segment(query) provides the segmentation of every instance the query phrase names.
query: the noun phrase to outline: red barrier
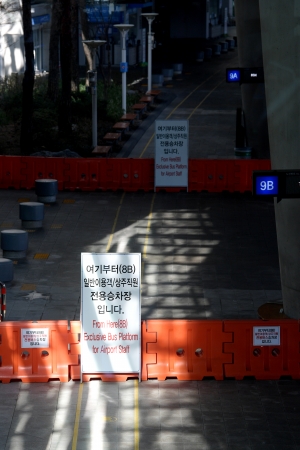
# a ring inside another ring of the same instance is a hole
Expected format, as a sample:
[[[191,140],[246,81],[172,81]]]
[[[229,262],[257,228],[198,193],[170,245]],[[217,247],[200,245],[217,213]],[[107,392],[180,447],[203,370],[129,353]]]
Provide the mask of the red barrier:
[[[224,331],[233,334],[233,339],[232,343],[224,343],[224,353],[233,354],[233,362],[230,364],[225,363],[224,368],[226,377],[231,377],[240,380],[248,376],[252,376],[259,380],[279,379],[283,376],[288,376],[296,379],[300,379],[300,361],[299,344],[300,340],[299,325],[298,321],[289,320],[273,321],[246,321],[224,321]],[[276,327],[280,327],[280,345],[268,343],[264,343],[262,338],[263,345],[254,345],[254,327],[258,327],[258,332],[261,338],[266,335],[265,341],[269,341],[272,336],[272,331]],[[271,333],[266,331],[271,330]]]
[[[22,180],[25,179],[22,173],[23,167],[23,163],[21,158],[17,156],[0,156],[0,188],[5,189],[11,188],[20,189]]]
[[[235,160],[235,191],[243,193],[247,191],[252,191],[252,174],[254,170],[270,170],[271,168],[270,160]]]
[[[23,170],[22,168],[23,179],[21,183],[21,188],[31,189],[35,189],[35,179],[56,179],[58,183],[58,189],[62,190],[64,186],[64,174],[65,158],[53,157],[22,157],[21,160],[22,160]]]
[[[128,192],[141,190],[150,191],[154,189],[154,159],[114,158],[97,159],[87,158],[57,158],[35,157],[11,157],[1,156],[0,161],[0,187],[5,189],[13,187],[17,189],[23,188],[30,189],[34,188],[35,180],[39,178],[53,178],[58,180],[58,189],[89,191],[99,190],[123,190]],[[201,160],[191,159],[189,163],[189,175],[188,190],[199,192],[203,191],[214,192],[244,192],[252,190],[252,170],[270,170],[270,160]],[[178,191],[183,188],[164,188],[170,192]]]
[[[51,379],[58,379],[62,382],[69,382],[69,365],[76,362],[75,358],[69,354],[68,347],[68,321],[43,321],[41,322],[0,322],[0,355],[1,359],[0,372],[0,382],[7,383],[13,380],[20,380],[24,382],[46,382]]]
[[[147,354],[156,355],[156,362],[143,363],[143,370],[142,379],[156,378],[159,380],[164,380],[169,377],[181,380],[201,380],[205,377],[213,377],[218,380],[224,379],[223,364],[232,362],[232,356],[223,353],[223,348],[224,342],[232,342],[232,333],[227,333],[223,332],[223,321],[179,320],[147,320],[143,332],[147,332],[145,336],[143,334],[143,358],[145,349]],[[152,333],[151,342],[144,342],[147,338],[147,333]],[[153,333],[156,333],[156,342],[152,342],[154,338]]]
[[[150,320],[142,322],[142,380],[174,378],[181,380],[201,380],[206,377],[212,377],[220,381],[226,377],[240,380],[248,376],[263,380],[279,379],[285,376],[300,380],[300,355],[299,351],[300,335],[300,322],[288,319],[272,321],[250,320],[217,321],[201,320]],[[67,321],[43,321],[39,322],[0,322],[0,381],[7,383],[13,380],[20,380],[24,382],[46,382],[52,379],[63,381],[80,380],[80,340],[81,326],[79,321],[71,321],[69,330]],[[105,381],[123,381],[139,375],[130,373],[85,373],[82,377],[83,381],[98,379]]]
[[[91,160],[89,159],[68,158],[66,161],[64,172],[64,188],[72,191],[78,189],[85,191],[91,190],[91,184],[90,180],[91,176],[91,166],[90,168]],[[97,169],[97,161],[93,160],[95,172]]]

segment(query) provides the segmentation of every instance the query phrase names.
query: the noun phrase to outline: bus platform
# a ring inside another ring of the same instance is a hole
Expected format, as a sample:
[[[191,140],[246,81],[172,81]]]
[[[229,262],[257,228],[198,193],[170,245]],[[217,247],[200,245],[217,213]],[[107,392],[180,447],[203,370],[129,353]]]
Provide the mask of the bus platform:
[[[254,199],[251,194],[194,192],[101,192],[59,191],[56,202],[46,206],[43,227],[29,233],[29,244],[26,258],[15,262],[13,280],[7,284],[7,306],[6,321],[80,320],[80,265],[82,252],[141,253],[142,262],[141,320],[158,319],[244,320],[258,319],[258,307],[268,302],[282,302],[273,201]],[[293,450],[300,449],[299,408],[300,386],[298,379],[258,380],[251,378],[242,380],[228,379],[223,380],[205,379],[201,381],[150,380],[139,383],[137,379],[107,383],[96,380],[87,383],[50,381],[46,383],[0,383],[1,438],[0,450],[197,450]],[[225,84],[225,68],[238,65],[237,50],[212,60],[185,68],[182,75],[161,88],[161,99],[122,149],[118,157],[150,158],[154,156],[154,124],[157,119],[188,119],[190,124],[189,158],[234,159],[235,111],[241,104],[239,87]],[[37,200],[33,190],[0,190],[0,229],[20,229],[19,202]]]

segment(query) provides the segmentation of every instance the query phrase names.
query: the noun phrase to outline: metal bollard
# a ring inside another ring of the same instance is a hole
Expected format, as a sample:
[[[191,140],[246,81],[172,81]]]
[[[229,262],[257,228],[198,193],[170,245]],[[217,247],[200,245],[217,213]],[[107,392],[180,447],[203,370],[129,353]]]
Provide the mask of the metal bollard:
[[[5,284],[0,281],[0,291],[1,295],[0,300],[0,322],[5,320],[6,310],[6,288]]]

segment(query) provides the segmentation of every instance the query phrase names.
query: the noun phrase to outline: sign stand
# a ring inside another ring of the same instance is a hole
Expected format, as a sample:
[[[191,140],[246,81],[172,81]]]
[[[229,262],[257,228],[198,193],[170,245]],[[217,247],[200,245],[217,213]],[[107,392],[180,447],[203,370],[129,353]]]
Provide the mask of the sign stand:
[[[157,120],[155,123],[155,182],[154,191],[156,191],[156,187],[186,187],[188,192],[188,157],[189,135],[189,122],[186,120]]]
[[[140,296],[141,274],[141,254],[95,253],[81,253],[81,383],[83,373],[89,374],[93,373],[138,374],[141,380],[141,305]]]

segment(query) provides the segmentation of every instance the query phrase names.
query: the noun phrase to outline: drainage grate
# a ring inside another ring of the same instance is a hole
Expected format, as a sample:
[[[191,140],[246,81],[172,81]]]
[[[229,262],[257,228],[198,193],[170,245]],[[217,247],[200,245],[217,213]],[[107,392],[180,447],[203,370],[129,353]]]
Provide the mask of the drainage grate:
[[[52,226],[51,224],[51,229],[59,229],[63,227],[63,225],[61,224],[53,224]]]

